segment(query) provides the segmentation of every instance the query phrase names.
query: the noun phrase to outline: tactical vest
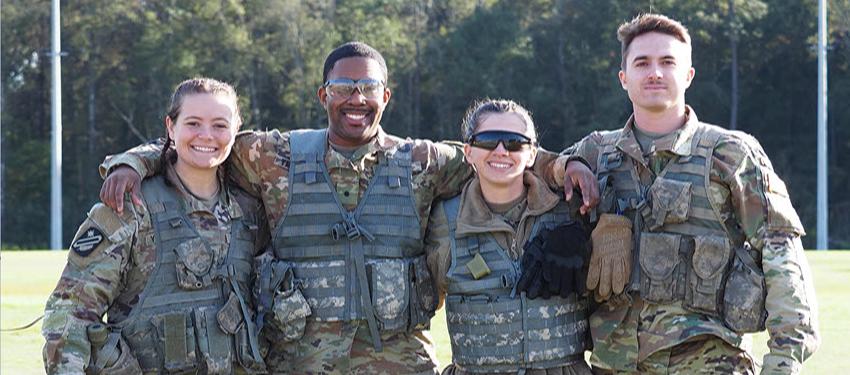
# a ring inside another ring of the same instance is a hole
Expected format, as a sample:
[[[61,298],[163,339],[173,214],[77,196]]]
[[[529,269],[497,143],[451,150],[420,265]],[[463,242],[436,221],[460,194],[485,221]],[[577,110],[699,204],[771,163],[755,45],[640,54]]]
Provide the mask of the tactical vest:
[[[749,246],[735,219],[729,198],[730,193],[727,186],[711,182],[710,175],[713,151],[719,139],[729,131],[715,126],[699,123],[691,141],[691,155],[681,156],[675,155],[653,180],[641,182],[639,171],[640,165],[615,146],[623,131],[604,132],[597,164],[597,174],[603,193],[601,212],[618,212],[633,219],[635,269],[632,273],[630,290],[639,291],[643,300],[660,304],[680,302],[686,310],[722,319],[730,329],[740,333],[763,330],[766,313],[763,306],[765,293],[763,276],[756,252],[748,251]]]
[[[583,353],[586,348],[587,306],[585,300],[573,294],[566,298],[554,296],[549,299],[528,299],[524,293],[516,294],[516,284],[522,272],[520,261],[512,259],[490,233],[473,234],[460,236],[455,233],[460,196],[442,202],[447,216],[451,241],[451,264],[447,274],[446,318],[452,347],[452,363],[466,372],[481,373],[505,372],[516,373],[526,369],[558,368],[583,359]],[[555,208],[539,217],[532,227],[529,241],[544,228],[550,228],[570,220],[567,202],[560,202]],[[478,279],[474,278],[467,266],[479,254],[490,269],[490,273]]]
[[[380,332],[421,330],[427,327],[437,299],[431,298],[423,303],[422,293],[433,293],[433,284],[427,272],[420,227],[411,182],[411,143],[407,142],[381,155],[369,185],[354,211],[348,212],[340,202],[324,161],[327,142],[327,129],[317,130],[299,130],[290,132],[291,160],[289,171],[289,198],[286,211],[279,224],[273,239],[274,250],[277,258],[289,262],[313,313],[308,319],[319,321],[340,321],[367,320],[376,348],[380,348]]]
[[[231,374],[234,363],[250,373],[263,367],[252,322],[253,314],[247,300],[253,261],[253,249],[257,226],[247,217],[233,217],[230,226],[230,241],[226,256],[221,265],[213,264],[213,250],[202,239],[186,214],[176,191],[166,184],[162,175],[144,180],[142,191],[151,219],[156,247],[156,263],[136,304],[126,319],[115,324],[130,347],[144,372]],[[139,277],[140,270],[133,268],[129,277]]]

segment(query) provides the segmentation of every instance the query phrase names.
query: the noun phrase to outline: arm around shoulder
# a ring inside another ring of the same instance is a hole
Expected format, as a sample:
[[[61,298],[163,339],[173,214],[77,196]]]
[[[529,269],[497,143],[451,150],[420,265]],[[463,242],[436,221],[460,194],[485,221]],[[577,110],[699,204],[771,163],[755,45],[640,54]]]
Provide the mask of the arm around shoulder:
[[[123,165],[127,165],[137,172],[141,176],[148,176],[157,172],[163,145],[165,139],[158,139],[135,147],[122,153],[107,156],[99,167],[99,172],[102,178],[106,178],[116,167]]]
[[[473,170],[465,160],[462,143],[455,141],[444,141],[437,143],[426,140],[414,140],[412,160],[415,175],[419,169],[420,177],[414,176],[414,180],[419,181],[417,188],[427,188],[434,192],[434,197],[449,197],[459,194],[466,182],[473,175]]]
[[[447,290],[447,274],[451,264],[451,242],[449,225],[443,203],[441,201],[435,203],[432,208],[429,219],[425,240],[425,247],[428,266],[436,285],[440,301],[438,309],[441,307]]]

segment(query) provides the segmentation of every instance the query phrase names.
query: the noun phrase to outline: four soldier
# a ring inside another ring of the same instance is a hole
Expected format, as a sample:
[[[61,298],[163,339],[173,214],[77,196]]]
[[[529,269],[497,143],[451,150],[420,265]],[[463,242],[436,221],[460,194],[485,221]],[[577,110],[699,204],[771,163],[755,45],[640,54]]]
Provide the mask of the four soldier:
[[[683,97],[694,75],[689,34],[681,24],[663,16],[647,13],[620,27],[623,63],[619,76],[635,111],[622,130],[593,133],[558,156],[536,148],[536,133],[526,110],[507,100],[484,103],[466,119],[465,146],[394,137],[383,132],[380,119],[391,96],[386,65],[379,52],[360,42],[344,43],[327,57],[317,95],[329,118],[326,130],[243,132],[234,138],[229,179],[261,202],[253,204],[218,178],[195,189],[166,156],[173,147],[193,170],[215,171],[229,151],[230,144],[180,142],[142,146],[106,160],[100,171],[109,175],[100,195],[108,207],[97,204],[75,237],[67,268],[48,304],[44,328],[47,372],[104,371],[103,348],[117,347],[124,361],[147,371],[179,371],[196,367],[207,373],[270,371],[274,373],[434,374],[438,372],[433,344],[425,329],[444,297],[454,359],[447,373],[588,373],[583,357],[587,325],[584,283],[598,304],[588,320],[593,341],[592,365],[601,373],[755,372],[754,361],[744,349],[742,334],[767,329],[771,336],[763,370],[767,373],[797,373],[818,344],[815,294],[799,238],[804,233],[784,187],[757,141],[748,135],[701,123]],[[594,228],[589,261],[579,215],[549,189],[579,185],[584,197],[579,212],[588,213]],[[211,115],[199,112],[187,122],[179,112],[191,102],[181,98],[172,122],[202,127]],[[108,308],[110,333],[96,325]],[[271,232],[270,250],[262,255],[248,241],[262,247]],[[253,290],[249,291],[247,275],[255,255]],[[123,201],[126,189],[134,203]]]

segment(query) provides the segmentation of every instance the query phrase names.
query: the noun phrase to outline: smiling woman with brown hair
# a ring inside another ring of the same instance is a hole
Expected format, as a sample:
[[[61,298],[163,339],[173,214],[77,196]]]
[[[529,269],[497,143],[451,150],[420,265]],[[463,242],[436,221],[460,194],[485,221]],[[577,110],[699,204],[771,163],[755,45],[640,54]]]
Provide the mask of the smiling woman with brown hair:
[[[196,371],[209,374],[230,374],[235,370],[253,372],[265,370],[254,326],[249,284],[255,255],[268,234],[259,228],[258,201],[225,184],[221,165],[228,157],[241,122],[235,90],[229,84],[206,78],[186,80],[175,89],[165,123],[167,138],[161,171],[140,184],[143,197],[140,207],[128,202],[122,214],[99,203],[92,208],[74,238],[66,267],[58,284],[47,302],[43,332],[46,342],[43,353],[46,373],[138,374],[144,372],[167,372]]]

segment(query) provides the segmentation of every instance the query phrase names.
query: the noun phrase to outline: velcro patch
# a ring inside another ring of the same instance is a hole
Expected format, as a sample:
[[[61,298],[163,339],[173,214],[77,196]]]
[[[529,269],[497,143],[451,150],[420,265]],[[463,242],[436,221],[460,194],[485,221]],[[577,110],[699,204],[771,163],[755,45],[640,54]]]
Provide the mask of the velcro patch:
[[[82,257],[86,257],[92,253],[92,252],[105,238],[104,234],[96,227],[93,226],[88,229],[78,238],[72,243],[71,248],[75,253]]]

